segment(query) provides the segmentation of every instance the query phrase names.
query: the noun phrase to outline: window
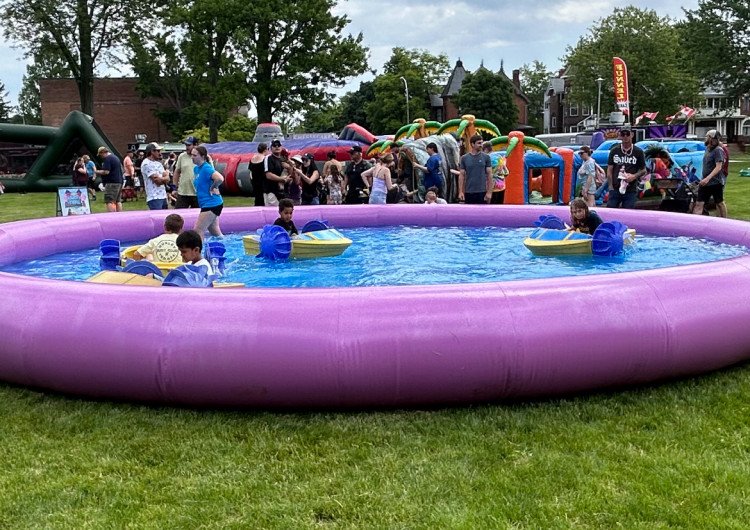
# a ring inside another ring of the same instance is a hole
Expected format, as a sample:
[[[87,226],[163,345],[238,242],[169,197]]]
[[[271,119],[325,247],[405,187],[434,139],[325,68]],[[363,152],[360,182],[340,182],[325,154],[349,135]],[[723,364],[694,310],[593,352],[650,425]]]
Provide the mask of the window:
[[[553,116],[551,120],[551,126],[552,128],[556,128],[557,126],[557,121],[556,116]]]
[[[577,104],[571,104],[569,110],[569,115],[572,116],[578,116],[579,109]]]

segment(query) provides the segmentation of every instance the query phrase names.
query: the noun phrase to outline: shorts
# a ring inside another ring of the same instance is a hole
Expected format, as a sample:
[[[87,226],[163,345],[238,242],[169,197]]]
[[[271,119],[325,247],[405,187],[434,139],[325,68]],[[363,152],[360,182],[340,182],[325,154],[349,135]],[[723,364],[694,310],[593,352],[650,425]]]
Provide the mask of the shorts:
[[[465,204],[485,204],[485,192],[479,192],[475,193],[465,193]]]
[[[370,193],[369,200],[369,204],[386,204],[386,195],[387,195],[385,191],[378,190],[374,190]]]
[[[221,215],[224,206],[225,205],[221,204],[220,205],[212,207],[205,208],[201,208],[201,212],[210,212],[217,216],[217,217]]]
[[[711,185],[705,186],[698,188],[698,201],[701,202],[706,203],[710,201],[711,197],[713,197],[716,204],[724,202],[723,192],[724,186],[720,184],[715,184]]]
[[[637,191],[627,192],[624,194],[620,194],[617,186],[616,188],[610,190],[607,206],[609,208],[617,208],[619,207],[627,209],[634,209],[638,198],[638,194]]]
[[[121,203],[121,192],[123,187],[121,183],[108,183],[104,185],[104,197],[105,203]]]
[[[167,199],[162,198],[160,199],[154,199],[147,201],[147,205],[150,210],[161,210],[168,209]]]
[[[265,193],[263,194],[264,200],[264,205],[267,206],[278,206],[279,204],[279,200],[277,196],[273,193]]]
[[[175,208],[179,209],[192,208],[199,208],[197,196],[191,195],[179,195],[178,193],[177,199],[175,204]]]

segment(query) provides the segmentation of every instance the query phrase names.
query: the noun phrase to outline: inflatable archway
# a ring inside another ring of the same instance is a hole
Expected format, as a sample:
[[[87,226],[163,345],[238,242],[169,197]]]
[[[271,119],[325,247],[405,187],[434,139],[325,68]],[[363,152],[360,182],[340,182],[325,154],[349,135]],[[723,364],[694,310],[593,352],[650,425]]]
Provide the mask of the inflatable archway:
[[[116,149],[98,127],[92,117],[77,111],[70,112],[60,127],[0,123],[0,141],[14,143],[47,146],[24,174],[10,175],[0,179],[8,191],[54,191],[60,186],[70,185],[72,172],[62,175],[53,175],[54,170],[61,162],[67,164],[81,146],[86,147],[90,153],[96,153],[100,146],[108,146],[111,152],[119,155]]]

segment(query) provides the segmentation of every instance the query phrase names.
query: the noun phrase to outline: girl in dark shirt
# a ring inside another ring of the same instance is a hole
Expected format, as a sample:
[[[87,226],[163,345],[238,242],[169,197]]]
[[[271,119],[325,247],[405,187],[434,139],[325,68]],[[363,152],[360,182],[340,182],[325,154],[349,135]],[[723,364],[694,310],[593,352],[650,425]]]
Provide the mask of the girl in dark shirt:
[[[601,218],[594,212],[589,211],[588,205],[586,203],[582,198],[576,198],[570,203],[571,221],[571,230],[576,230],[580,232],[593,235],[594,232],[602,222]]]

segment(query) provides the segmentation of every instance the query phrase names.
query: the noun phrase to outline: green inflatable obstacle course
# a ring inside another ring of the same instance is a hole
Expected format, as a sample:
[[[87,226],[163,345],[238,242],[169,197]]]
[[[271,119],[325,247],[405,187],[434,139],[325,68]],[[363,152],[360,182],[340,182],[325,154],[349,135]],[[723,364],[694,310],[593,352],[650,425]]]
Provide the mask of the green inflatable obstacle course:
[[[61,163],[69,166],[72,157],[76,155],[82,147],[95,154],[100,146],[106,146],[121,158],[118,152],[99,128],[91,117],[79,111],[73,111],[65,119],[60,127],[56,127],[0,123],[0,142],[24,144],[31,146],[44,146],[43,150],[25,173],[0,175],[0,180],[5,186],[7,192],[44,191],[53,191],[62,186],[70,185],[71,179],[72,167],[68,169],[66,174],[52,175]]]

